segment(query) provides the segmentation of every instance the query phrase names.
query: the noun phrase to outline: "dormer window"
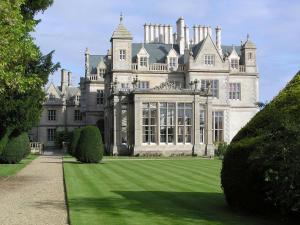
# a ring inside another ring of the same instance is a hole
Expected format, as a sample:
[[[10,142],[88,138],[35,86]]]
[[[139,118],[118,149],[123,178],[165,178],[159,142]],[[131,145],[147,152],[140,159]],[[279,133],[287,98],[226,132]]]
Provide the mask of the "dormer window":
[[[143,67],[147,67],[148,63],[148,58],[146,57],[140,57],[140,66]]]
[[[120,61],[125,61],[126,59],[126,50],[122,49],[120,51]]]
[[[208,54],[204,55],[204,64],[206,65],[213,66],[215,63],[215,56],[212,54]]]
[[[177,66],[177,58],[175,57],[170,57],[169,60],[169,67],[172,68],[176,68]]]
[[[230,60],[231,64],[231,68],[234,69],[238,69],[239,64],[239,60],[237,59],[232,59]]]

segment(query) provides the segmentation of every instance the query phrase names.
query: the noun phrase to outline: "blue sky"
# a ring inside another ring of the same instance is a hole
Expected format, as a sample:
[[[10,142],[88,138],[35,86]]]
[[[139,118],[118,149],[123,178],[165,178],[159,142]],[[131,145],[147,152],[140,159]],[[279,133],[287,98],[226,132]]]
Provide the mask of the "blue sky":
[[[249,1],[233,0],[184,0],[180,1],[170,0],[157,1],[151,0],[141,0],[137,1],[129,0],[54,0],[54,4],[42,14],[36,17],[42,19],[34,34],[37,43],[45,54],[55,49],[55,61],[59,61],[63,67],[73,72],[73,84],[76,85],[79,81],[79,77],[84,75],[84,49],[89,46],[91,54],[105,54],[110,46],[110,38],[119,21],[120,12],[124,13],[124,23],[134,36],[134,42],[143,42],[143,23],[150,23],[172,24],[175,31],[175,22],[180,16],[184,17],[187,25],[191,28],[194,24],[209,25],[213,28],[220,24],[222,31],[222,44],[231,45],[239,45],[241,40],[245,41],[247,33],[251,34],[250,38],[257,46],[258,50],[257,54],[260,76],[260,100],[264,102],[270,100],[278,93],[300,68],[300,0],[253,0]],[[58,84],[60,80],[60,72],[51,75],[50,80]]]

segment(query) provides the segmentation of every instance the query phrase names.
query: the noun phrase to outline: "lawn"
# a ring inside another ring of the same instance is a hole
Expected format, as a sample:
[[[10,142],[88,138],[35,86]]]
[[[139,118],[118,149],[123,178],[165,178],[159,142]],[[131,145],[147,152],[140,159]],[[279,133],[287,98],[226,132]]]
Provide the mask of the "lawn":
[[[172,158],[168,159],[117,159],[105,158],[102,164],[81,164],[76,162],[71,158],[64,158],[64,170],[71,225],[189,225],[193,224],[202,225],[251,225],[258,224],[273,225],[278,223],[266,219],[232,212],[226,205],[220,186],[220,175],[221,161],[190,158],[176,159]]]
[[[15,174],[25,167],[27,165],[38,156],[32,154],[27,157],[28,158],[23,159],[20,163],[14,164],[0,164],[0,178],[11,176]]]

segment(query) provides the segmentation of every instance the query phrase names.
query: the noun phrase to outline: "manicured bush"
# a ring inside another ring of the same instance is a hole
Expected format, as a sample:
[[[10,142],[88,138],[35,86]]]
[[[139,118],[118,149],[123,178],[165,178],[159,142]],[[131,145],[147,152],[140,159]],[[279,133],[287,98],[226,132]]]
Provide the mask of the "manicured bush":
[[[82,129],[76,150],[76,157],[80,162],[89,163],[97,163],[102,159],[103,155],[103,145],[101,135],[99,129],[95,126],[87,126]]]
[[[11,137],[0,157],[0,161],[3,163],[14,164],[20,162],[28,152],[29,142],[28,136],[27,133],[21,133],[21,134],[15,137]]]
[[[1,155],[5,148],[5,147],[7,144],[9,140],[9,136],[10,132],[6,131],[3,131],[2,137],[1,135],[0,138],[0,155]]]
[[[75,156],[76,156],[76,148],[80,137],[81,129],[82,128],[77,128],[73,130],[72,135],[70,141],[68,150],[70,155]]]
[[[69,132],[66,130],[62,131],[56,131],[55,134],[55,144],[57,148],[62,148],[63,146],[63,142],[70,142],[72,136],[72,132]]]
[[[279,94],[279,95],[268,104],[243,128],[239,132],[233,139],[224,157],[221,175],[221,182],[228,204],[235,209],[245,209],[251,211],[265,212],[268,211],[277,211],[286,216],[291,215],[300,215],[300,71],[298,73]]]
[[[25,158],[31,153],[30,142],[29,137],[27,133],[24,133],[22,136],[23,141],[24,145],[24,153],[23,158]]]

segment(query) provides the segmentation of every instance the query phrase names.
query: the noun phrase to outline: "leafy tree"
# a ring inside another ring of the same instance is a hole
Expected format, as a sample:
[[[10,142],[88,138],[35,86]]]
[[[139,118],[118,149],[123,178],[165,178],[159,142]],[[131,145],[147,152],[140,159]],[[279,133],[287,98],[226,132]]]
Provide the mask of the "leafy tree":
[[[48,82],[48,75],[56,70],[60,64],[53,64],[52,61],[53,52],[43,55],[38,47],[36,46],[30,33],[33,32],[35,27],[39,21],[34,20],[34,15],[40,11],[43,11],[52,4],[53,0],[1,0],[0,3],[0,93],[0,103],[1,107],[0,114],[0,137],[4,136],[4,133],[9,127],[20,132],[29,130],[38,123],[45,95],[42,88]]]

